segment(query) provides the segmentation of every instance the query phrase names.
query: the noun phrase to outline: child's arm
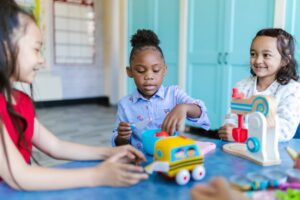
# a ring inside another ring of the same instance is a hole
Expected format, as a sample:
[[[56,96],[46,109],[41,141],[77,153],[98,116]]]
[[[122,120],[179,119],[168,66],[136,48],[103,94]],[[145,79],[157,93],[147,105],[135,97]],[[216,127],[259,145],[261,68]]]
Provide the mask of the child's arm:
[[[189,118],[198,118],[200,117],[202,113],[201,109],[198,105],[192,104],[182,104],[178,105],[176,107],[181,105],[184,106],[186,109],[186,116]]]
[[[170,133],[174,130],[179,130],[179,127],[183,125],[185,118],[186,118],[196,126],[200,127],[206,130],[210,129],[210,124],[207,113],[206,108],[203,102],[199,100],[194,99],[188,96],[184,91],[177,87],[175,87],[174,90],[174,95],[175,105],[176,105],[172,110],[167,116],[162,125],[162,128]],[[171,122],[166,122],[169,121]]]
[[[189,112],[187,116],[186,116],[189,121],[194,125],[202,128],[206,130],[208,130],[210,127],[210,122],[208,116],[206,107],[203,101],[202,101],[198,99],[194,99],[189,96],[181,89],[177,87],[175,91],[176,104],[187,104],[195,106],[198,106],[198,108],[194,107],[193,107],[197,113],[195,114],[198,114],[199,109],[200,109],[200,115],[193,115]]]
[[[31,166],[26,163],[8,135],[8,134],[5,128],[2,133],[4,137],[0,137],[0,175],[7,184],[16,189],[21,190],[51,190],[73,188],[99,186],[103,185],[114,186],[122,186],[131,185],[136,183],[143,179],[145,179],[149,176],[143,173],[143,168],[137,166],[126,164],[122,161],[126,160],[132,156],[128,151],[124,151],[115,155],[104,162],[101,163],[95,167],[84,168],[80,169],[61,169],[45,168],[37,166]]]
[[[132,134],[132,130],[129,122],[128,121],[127,116],[125,112],[125,108],[124,107],[128,106],[127,103],[127,98],[125,98],[118,103],[118,108],[116,117],[116,121],[114,127],[112,135],[112,145],[113,147],[127,144],[130,144],[130,138]]]
[[[300,84],[298,83],[293,84],[295,85],[289,85],[286,87],[282,87],[282,88],[278,94],[278,95],[282,95],[279,102],[278,103],[277,112],[278,122],[277,120],[277,125],[279,128],[279,141],[287,141],[291,140],[296,132],[298,126],[300,122],[300,103],[299,105],[300,97]]]
[[[164,130],[168,132],[169,134],[173,134],[176,129],[177,132],[180,128],[182,124],[184,124],[186,117],[195,118],[199,118],[201,115],[201,110],[199,106],[191,104],[180,104],[176,106],[175,106],[172,110],[166,117],[162,125],[162,130]]]
[[[36,118],[34,124],[35,129],[32,141],[33,145],[48,155],[52,157],[57,159],[78,160],[101,160],[106,158],[110,155],[109,148],[102,147],[95,147],[83,145],[61,140],[58,138],[41,124]]]
[[[96,147],[79,144],[74,143],[62,140],[58,138],[54,135],[47,129],[35,118],[35,130],[32,142],[33,142],[33,145],[45,153],[57,159],[78,160],[102,160],[106,159],[116,153],[124,151],[128,151],[138,156],[138,160],[146,160],[143,154],[134,148],[128,145],[116,148],[108,147]]]

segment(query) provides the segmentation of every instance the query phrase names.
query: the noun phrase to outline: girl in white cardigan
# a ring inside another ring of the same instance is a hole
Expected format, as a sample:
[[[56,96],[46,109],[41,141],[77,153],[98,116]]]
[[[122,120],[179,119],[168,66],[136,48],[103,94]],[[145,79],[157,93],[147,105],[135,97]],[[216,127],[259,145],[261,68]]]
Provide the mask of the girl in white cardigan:
[[[287,141],[293,138],[300,121],[300,83],[296,81],[298,80],[297,70],[296,72],[297,64],[294,55],[294,39],[292,35],[281,29],[274,28],[259,30],[252,42],[250,51],[251,77],[238,82],[235,87],[248,98],[254,95],[267,95],[272,96],[276,99],[279,133],[279,141]],[[218,132],[220,138],[226,140],[232,140],[232,128],[236,126],[233,122],[236,121],[228,118]]]

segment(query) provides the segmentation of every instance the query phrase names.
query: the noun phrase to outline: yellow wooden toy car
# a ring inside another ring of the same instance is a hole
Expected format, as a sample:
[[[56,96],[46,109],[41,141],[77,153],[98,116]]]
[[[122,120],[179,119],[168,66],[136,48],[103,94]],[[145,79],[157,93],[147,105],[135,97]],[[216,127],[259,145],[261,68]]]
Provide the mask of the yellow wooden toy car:
[[[172,136],[170,137],[162,138],[155,143],[154,156],[154,162],[144,168],[146,172],[151,173],[154,171],[161,172],[169,177],[174,177],[176,181],[179,185],[183,185],[189,182],[191,174],[194,180],[201,180],[205,175],[205,169],[203,165],[203,156],[200,151],[199,151],[195,141],[189,138],[182,136]]]

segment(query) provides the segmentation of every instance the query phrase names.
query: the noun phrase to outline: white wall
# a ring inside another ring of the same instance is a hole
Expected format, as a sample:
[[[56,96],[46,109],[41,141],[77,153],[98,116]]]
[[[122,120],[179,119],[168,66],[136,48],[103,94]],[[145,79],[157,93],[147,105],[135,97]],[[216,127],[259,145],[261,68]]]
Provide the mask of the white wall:
[[[73,99],[104,96],[105,95],[104,88],[104,74],[103,53],[102,36],[103,38],[102,23],[103,16],[102,14],[103,8],[100,1],[96,0],[95,2],[96,24],[96,41],[95,64],[86,66],[67,66],[54,64],[53,53],[53,12],[52,14],[53,6],[53,0],[42,0],[41,3],[41,26],[45,39],[45,47],[44,54],[46,61],[46,68],[39,73],[34,84],[35,98],[38,101]]]
[[[106,96],[109,96],[111,104],[116,104],[127,92],[127,77],[126,73],[127,57],[127,45],[128,41],[127,32],[127,0],[98,0],[99,4],[101,2],[103,14],[102,12],[103,32],[103,48],[106,51],[103,51],[104,69],[104,92]]]
[[[275,14],[274,19],[274,27],[279,28],[284,28],[285,24],[285,18],[286,12],[285,14],[286,6],[286,0],[275,0],[275,9],[274,16]]]

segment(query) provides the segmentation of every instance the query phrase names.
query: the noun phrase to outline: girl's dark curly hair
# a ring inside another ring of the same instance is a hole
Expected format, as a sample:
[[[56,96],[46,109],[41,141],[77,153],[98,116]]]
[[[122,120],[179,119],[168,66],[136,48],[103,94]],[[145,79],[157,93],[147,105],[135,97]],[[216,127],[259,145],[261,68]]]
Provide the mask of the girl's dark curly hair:
[[[131,42],[132,49],[130,55],[130,65],[136,53],[149,47],[154,48],[154,49],[159,51],[163,59],[164,59],[164,56],[162,51],[160,47],[159,46],[160,41],[157,36],[152,30],[140,29],[132,36],[130,43]]]
[[[282,59],[287,65],[280,68],[276,75],[276,79],[281,85],[285,85],[288,84],[291,79],[292,79],[296,81],[300,78],[299,77],[297,73],[297,63],[294,56],[295,48],[295,42],[293,36],[287,32],[282,29],[278,28],[270,28],[266,29],[263,29],[259,31],[258,31],[253,41],[257,38],[256,37],[263,36],[267,36],[277,38],[277,48],[282,58]],[[255,76],[256,75],[252,69],[250,71],[253,76]]]

